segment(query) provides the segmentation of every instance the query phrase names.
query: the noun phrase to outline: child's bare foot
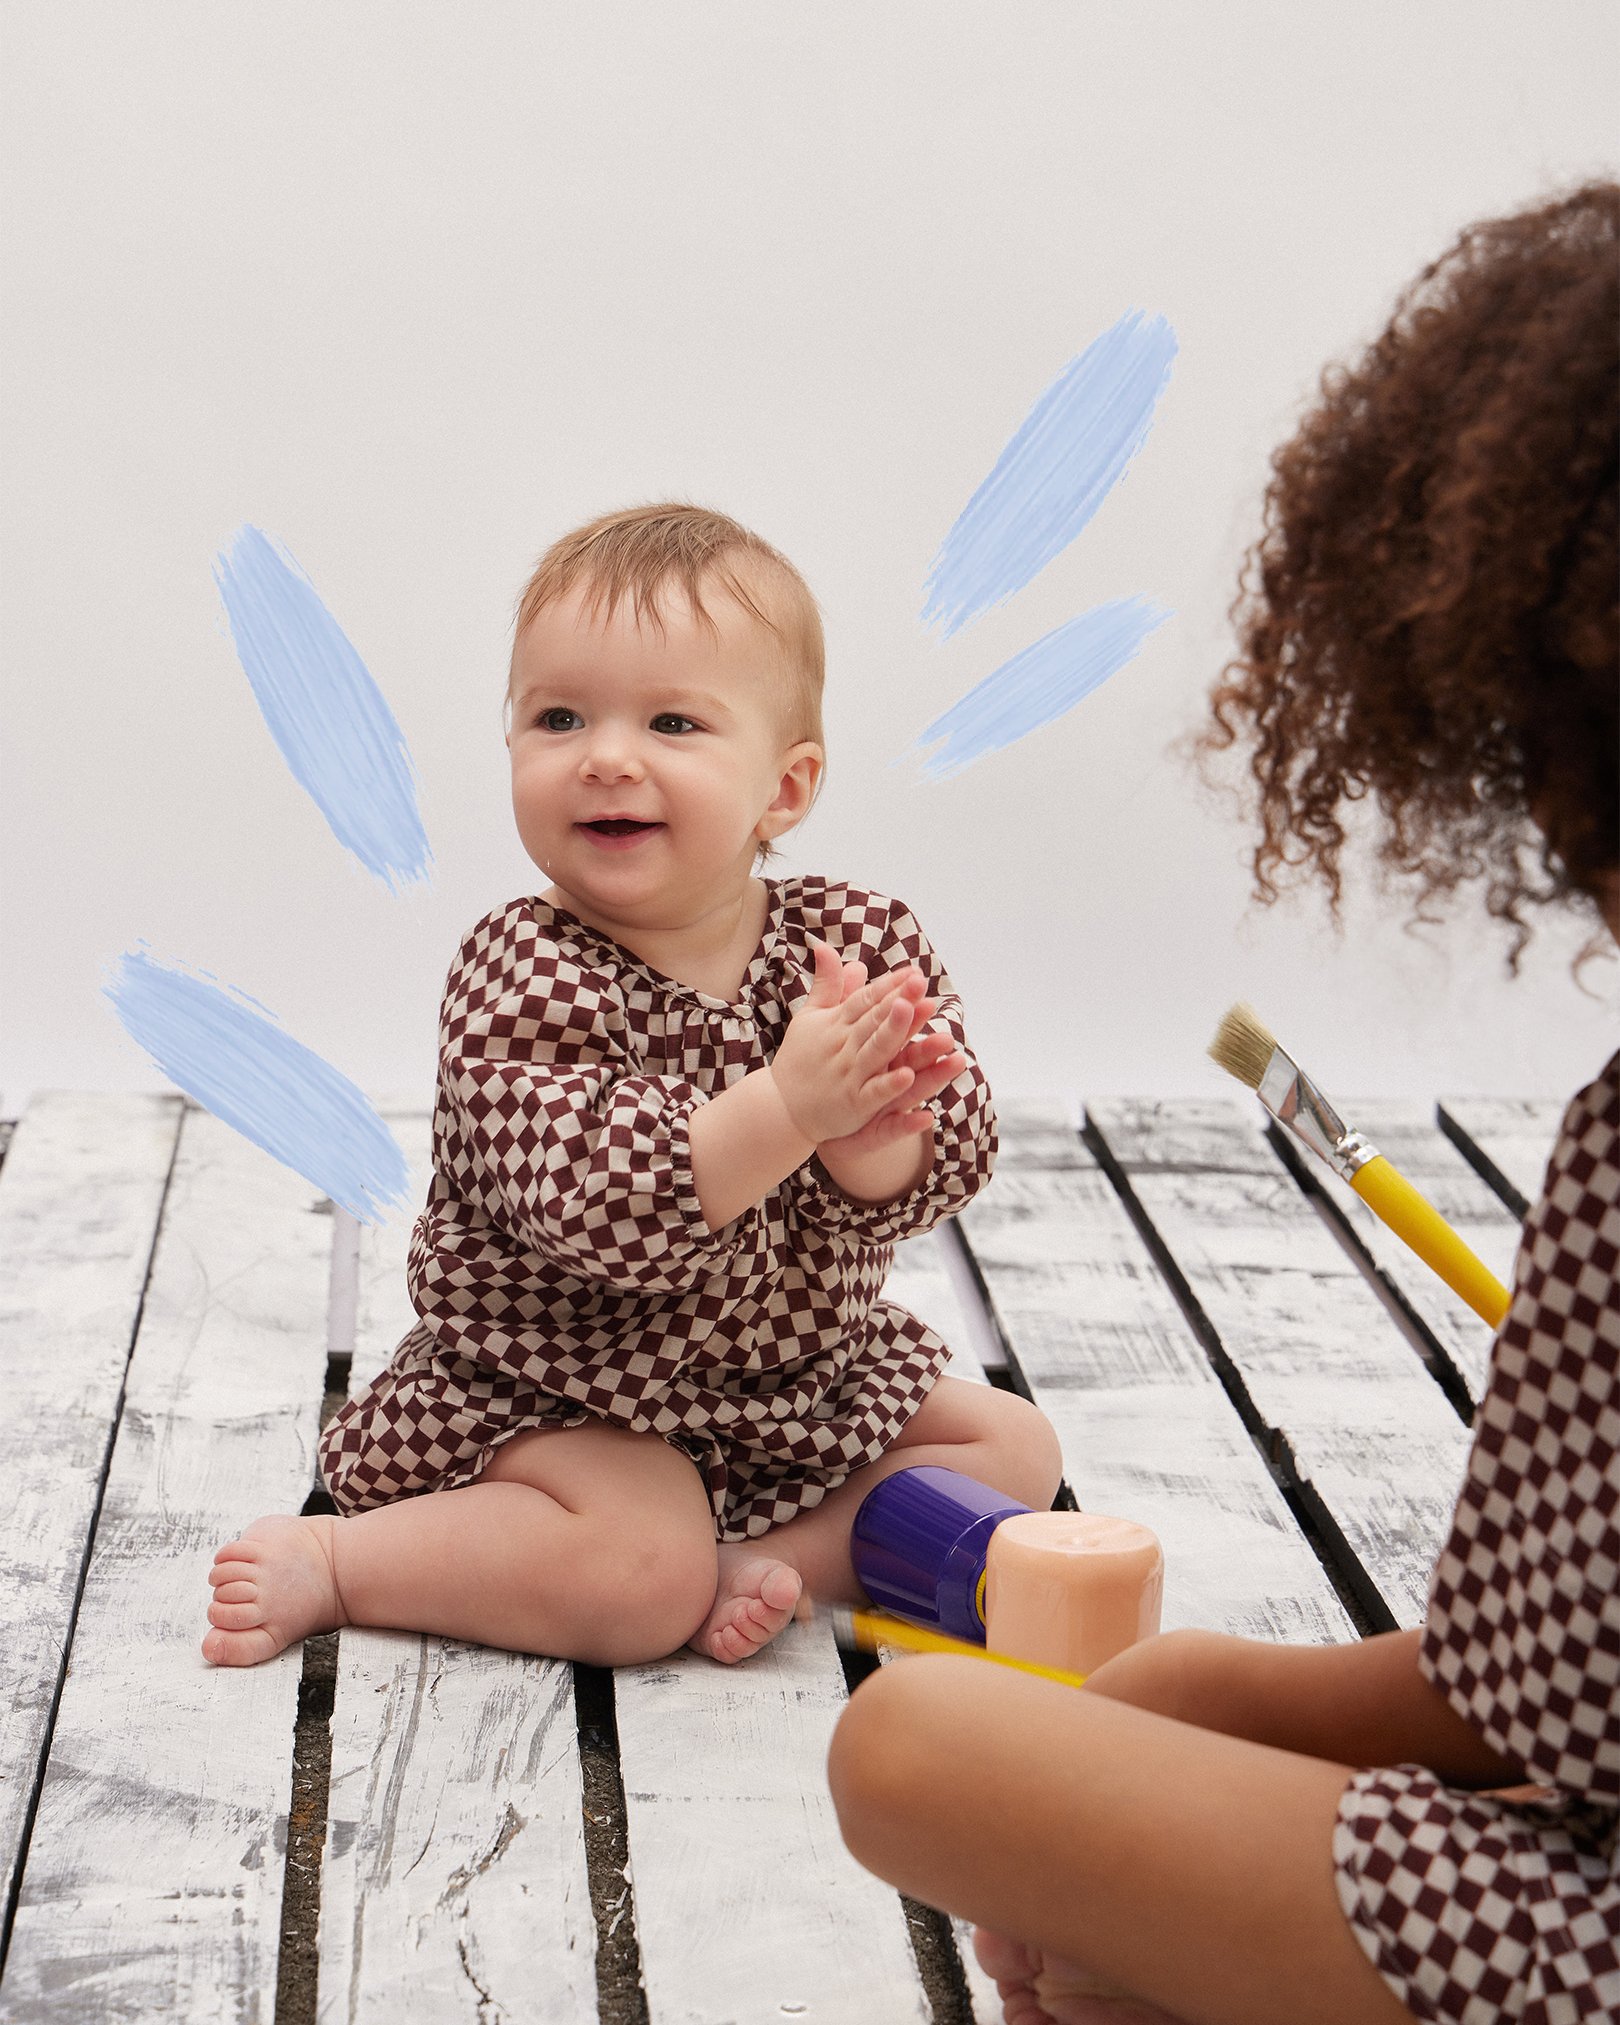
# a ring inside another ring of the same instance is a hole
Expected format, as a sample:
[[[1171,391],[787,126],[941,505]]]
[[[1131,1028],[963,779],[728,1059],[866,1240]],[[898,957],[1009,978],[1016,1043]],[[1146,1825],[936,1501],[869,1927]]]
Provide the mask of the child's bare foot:
[[[688,1641],[690,1649],[728,1664],[751,1656],[782,1630],[793,1614],[802,1589],[802,1580],[794,1569],[743,1544],[723,1543],[719,1548],[719,1580],[714,1604],[701,1629]]]
[[[217,1551],[208,1579],[215,1592],[207,1614],[214,1628],[202,1639],[202,1654],[216,1666],[249,1666],[268,1660],[292,1643],[314,1633],[334,1629],[346,1621],[335,1582],[330,1538],[333,1521],[327,1517],[270,1516],[255,1521]]]
[[[1003,2005],[1003,2025],[1179,2025],[1179,2021],[1158,2007],[1132,1997],[1075,1965],[1047,1955],[1018,1941],[983,1928],[974,1929],[974,1950],[984,1971],[995,1980]]]

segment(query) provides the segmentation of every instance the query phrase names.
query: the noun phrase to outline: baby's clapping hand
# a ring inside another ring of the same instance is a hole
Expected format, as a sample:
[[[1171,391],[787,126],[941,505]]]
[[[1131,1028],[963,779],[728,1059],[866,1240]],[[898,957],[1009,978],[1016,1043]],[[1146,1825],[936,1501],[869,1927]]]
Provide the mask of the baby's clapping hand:
[[[934,1119],[926,1104],[952,1082],[966,1066],[967,1058],[949,1032],[923,1032],[927,1022],[937,1008],[937,1001],[925,996],[915,1001],[912,1029],[889,1067],[911,1069],[913,1079],[904,1092],[879,1111],[862,1129],[837,1141],[822,1142],[822,1152],[858,1153],[874,1151],[931,1128]],[[846,996],[866,984],[866,967],[857,961],[843,965]]]
[[[966,1061],[948,1035],[925,1035],[920,1031],[935,1008],[920,970],[910,965],[869,982],[860,963],[842,964],[829,944],[813,943],[815,973],[810,996],[797,1009],[771,1068],[793,1123],[818,1146],[837,1140],[853,1150],[870,1150],[930,1125],[930,1114],[920,1107],[959,1073]]]

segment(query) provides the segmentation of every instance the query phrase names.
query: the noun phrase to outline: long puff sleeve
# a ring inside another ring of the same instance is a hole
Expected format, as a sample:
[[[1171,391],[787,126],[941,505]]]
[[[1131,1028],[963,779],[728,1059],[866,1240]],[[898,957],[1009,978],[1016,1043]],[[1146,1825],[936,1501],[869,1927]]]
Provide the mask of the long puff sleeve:
[[[688,1136],[690,1116],[705,1095],[687,1080],[639,1072],[627,1056],[613,987],[551,944],[539,941],[512,990],[474,992],[470,1004],[449,993],[442,1039],[438,1161],[454,1174],[462,1194],[510,1237],[572,1275],[623,1292],[684,1294],[724,1267],[740,1240],[746,1217],[713,1233],[706,1224],[693,1182]]]
[[[988,1082],[967,1041],[960,996],[917,921],[901,903],[830,886],[829,901],[848,894],[855,905],[831,906],[820,931],[845,960],[862,960],[873,978],[913,962],[924,973],[929,996],[939,1002],[926,1031],[949,1031],[968,1060],[962,1072],[928,1105],[935,1119],[933,1165],[915,1190],[889,1203],[867,1204],[846,1197],[815,1160],[799,1172],[792,1185],[797,1212],[804,1225],[826,1236],[853,1238],[870,1245],[890,1244],[922,1233],[963,1208],[990,1179],[997,1148],[996,1120]]]

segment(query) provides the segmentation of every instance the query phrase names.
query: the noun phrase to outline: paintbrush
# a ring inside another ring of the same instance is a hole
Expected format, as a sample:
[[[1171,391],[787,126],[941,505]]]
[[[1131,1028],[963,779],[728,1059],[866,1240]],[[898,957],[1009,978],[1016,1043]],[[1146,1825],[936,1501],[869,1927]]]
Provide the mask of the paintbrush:
[[[1493,1328],[1499,1326],[1509,1307],[1510,1294],[1434,1208],[1362,1134],[1347,1128],[1339,1114],[1246,1005],[1238,1003],[1225,1014],[1207,1053],[1226,1071],[1255,1091],[1268,1112],[1345,1180],[1385,1224]]]
[[[845,1650],[875,1653],[885,1645],[916,1652],[953,1654],[989,1661],[1075,1687],[1084,1685],[1084,1676],[1025,1661],[884,1614],[833,1605],[829,1611],[834,1639]]]

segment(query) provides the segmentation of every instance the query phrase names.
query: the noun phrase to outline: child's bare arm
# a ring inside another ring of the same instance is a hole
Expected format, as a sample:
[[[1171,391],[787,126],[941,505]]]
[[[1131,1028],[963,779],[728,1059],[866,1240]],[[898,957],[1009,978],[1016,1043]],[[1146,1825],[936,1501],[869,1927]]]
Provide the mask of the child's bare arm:
[[[1379,1635],[1356,1643],[1325,1646],[1275,1645],[1196,1630],[1170,1633],[1129,1649],[1093,1674],[1087,1690],[1201,1727],[1306,1755],[1361,1766],[1420,1762],[1447,1782],[1476,1788],[1522,1783],[1524,1770],[1492,1751],[1418,1670],[1419,1630]]]

